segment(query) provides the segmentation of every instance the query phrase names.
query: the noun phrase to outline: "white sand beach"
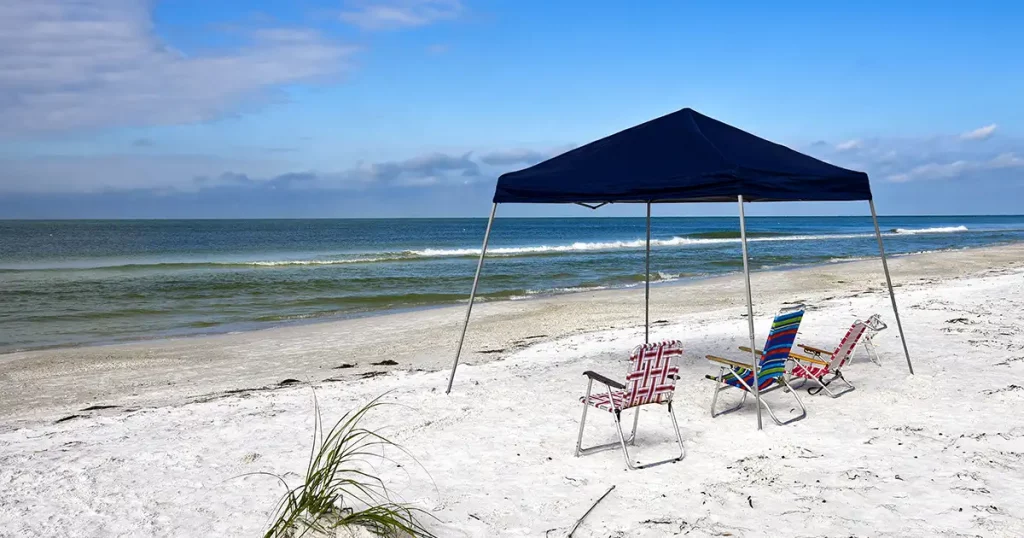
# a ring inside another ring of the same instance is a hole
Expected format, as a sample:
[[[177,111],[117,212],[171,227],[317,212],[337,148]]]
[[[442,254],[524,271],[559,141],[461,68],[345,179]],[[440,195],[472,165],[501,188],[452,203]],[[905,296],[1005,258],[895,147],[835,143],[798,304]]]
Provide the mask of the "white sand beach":
[[[397,405],[376,409],[367,421],[413,453],[420,465],[402,458],[377,468],[395,494],[435,516],[424,524],[440,537],[564,536],[600,495],[617,486],[584,521],[574,536],[1023,536],[1024,527],[1024,382],[1024,245],[903,256],[890,262],[916,376],[908,375],[878,259],[753,275],[757,338],[763,342],[773,312],[787,301],[809,305],[797,342],[832,348],[854,319],[878,312],[891,327],[876,338],[882,366],[869,363],[862,350],[845,374],[858,389],[837,399],[800,392],[810,416],[781,428],[766,418],[764,431],[756,432],[754,406],[712,420],[708,412],[713,384],[702,377],[717,370],[703,358],[707,352],[744,359],[735,346],[747,344],[741,276],[734,275],[652,289],[652,339],[679,339],[685,348],[675,406],[687,452],[683,462],[627,472],[620,451],[573,457],[586,369],[621,379],[628,351],[643,340],[643,289],[579,293],[548,298],[480,304],[475,313],[453,394],[443,393],[464,307],[443,308],[234,334],[0,355],[0,536],[257,536],[263,531],[283,489],[270,478],[243,474],[264,471],[299,479],[309,456],[314,390],[327,423],[380,394]],[[671,422],[659,406],[643,410],[635,453],[640,459],[665,458],[674,449]],[[588,419],[588,440],[612,441],[611,418],[592,411]],[[788,395],[773,392],[771,402],[788,402]]]

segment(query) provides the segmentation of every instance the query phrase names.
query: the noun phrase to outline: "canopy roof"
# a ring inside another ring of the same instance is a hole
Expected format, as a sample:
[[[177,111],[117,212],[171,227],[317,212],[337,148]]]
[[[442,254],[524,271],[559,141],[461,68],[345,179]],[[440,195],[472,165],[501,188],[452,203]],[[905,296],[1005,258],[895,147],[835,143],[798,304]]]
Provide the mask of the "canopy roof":
[[[494,200],[499,203],[710,202],[735,201],[740,194],[747,201],[843,201],[872,199],[867,174],[835,166],[758,137],[685,107],[672,113],[590,143],[520,171],[503,174],[498,180]]]

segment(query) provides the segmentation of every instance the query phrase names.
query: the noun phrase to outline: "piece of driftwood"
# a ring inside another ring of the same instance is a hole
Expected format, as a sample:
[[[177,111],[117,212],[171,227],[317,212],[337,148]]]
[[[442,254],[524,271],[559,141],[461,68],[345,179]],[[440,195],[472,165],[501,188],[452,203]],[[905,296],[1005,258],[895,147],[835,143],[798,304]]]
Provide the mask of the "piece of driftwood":
[[[575,532],[582,523],[585,518],[589,515],[598,504],[614,490],[616,486],[613,485],[599,498],[595,501],[582,517],[578,519],[568,534],[566,538],[571,538]]]

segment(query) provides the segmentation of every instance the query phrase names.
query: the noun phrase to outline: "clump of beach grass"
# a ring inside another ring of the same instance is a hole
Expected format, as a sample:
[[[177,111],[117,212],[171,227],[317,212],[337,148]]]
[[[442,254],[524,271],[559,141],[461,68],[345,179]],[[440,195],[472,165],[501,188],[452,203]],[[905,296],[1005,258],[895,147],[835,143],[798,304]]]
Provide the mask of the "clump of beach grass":
[[[376,432],[361,425],[367,413],[384,404],[379,396],[365,405],[347,413],[329,430],[325,432],[319,406],[314,395],[315,423],[309,464],[302,483],[292,488],[282,476],[270,473],[255,473],[274,476],[287,490],[278,505],[264,538],[296,538],[306,536],[345,536],[337,531],[346,528],[353,537],[359,532],[390,538],[436,538],[419,522],[420,516],[430,516],[425,511],[407,504],[392,501],[383,480],[371,472],[373,461],[392,461],[385,454],[385,449],[395,449],[412,458],[408,451]]]

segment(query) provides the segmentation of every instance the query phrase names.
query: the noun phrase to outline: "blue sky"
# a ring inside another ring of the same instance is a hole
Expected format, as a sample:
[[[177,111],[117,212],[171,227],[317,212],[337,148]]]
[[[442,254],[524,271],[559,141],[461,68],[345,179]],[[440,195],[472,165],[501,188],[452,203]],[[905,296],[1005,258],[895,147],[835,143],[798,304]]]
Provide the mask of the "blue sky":
[[[0,5],[0,218],[153,217],[336,217],[485,215],[497,175],[685,106],[831,162],[869,172],[880,211],[888,214],[1019,213],[1024,194],[1024,37],[1024,8],[1010,2],[706,3],[691,2],[400,0],[201,1],[197,0],[34,0]],[[863,204],[762,204],[750,209],[751,214],[861,214]],[[507,215],[593,215],[586,209],[557,206],[509,206]],[[655,214],[733,214],[734,206],[659,207]],[[601,209],[599,215],[640,214],[634,205]]]

